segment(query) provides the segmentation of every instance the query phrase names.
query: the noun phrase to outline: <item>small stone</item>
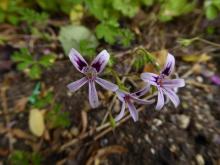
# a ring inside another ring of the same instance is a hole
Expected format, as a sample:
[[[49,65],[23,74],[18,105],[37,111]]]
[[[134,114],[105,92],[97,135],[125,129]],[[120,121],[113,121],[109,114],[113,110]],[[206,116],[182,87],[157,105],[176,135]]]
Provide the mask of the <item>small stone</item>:
[[[150,150],[153,155],[155,154],[155,150],[156,149],[152,148]]]
[[[106,146],[108,143],[109,142],[107,138],[103,138],[105,139],[101,139],[100,144],[102,147]]]
[[[145,141],[149,143],[150,144],[151,144],[151,140],[148,134],[145,134],[144,137]]]
[[[202,83],[203,82],[203,78],[201,76],[197,76],[196,79],[198,82]]]
[[[155,118],[153,121],[154,124],[158,127],[162,125],[164,123],[159,119]]]
[[[79,129],[76,127],[72,127],[70,131],[71,134],[76,137],[78,134],[79,136]]]
[[[180,115],[176,118],[178,119],[179,127],[183,129],[186,129],[189,125],[190,121],[190,117],[185,115]]]
[[[177,148],[173,143],[170,148],[170,151],[174,153],[177,151]]]
[[[117,113],[119,113],[121,108],[120,107],[120,101],[118,100],[116,100],[114,106],[113,110]]]
[[[70,97],[74,94],[73,93],[69,91],[67,91],[67,96]]]
[[[204,165],[205,163],[203,156],[201,154],[197,154],[196,157],[196,161],[198,165]]]

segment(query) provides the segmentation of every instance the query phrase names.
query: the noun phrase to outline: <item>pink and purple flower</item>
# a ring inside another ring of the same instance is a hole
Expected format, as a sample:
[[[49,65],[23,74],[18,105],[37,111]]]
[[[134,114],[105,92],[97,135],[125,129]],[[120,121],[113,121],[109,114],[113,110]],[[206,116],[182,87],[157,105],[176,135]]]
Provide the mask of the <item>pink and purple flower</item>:
[[[67,85],[70,91],[74,92],[78,90],[80,88],[87,83],[89,84],[89,101],[92,108],[96,108],[99,104],[99,101],[95,85],[95,81],[97,83],[104,88],[108,90],[115,91],[118,89],[118,86],[108,81],[98,77],[98,76],[104,69],[108,62],[110,56],[108,52],[105,50],[101,51],[97,56],[92,62],[89,66],[86,61],[85,62],[84,58],[80,55],[81,54],[74,49],[71,49],[70,54],[69,52],[69,57],[72,63],[77,70],[85,75],[84,77]]]
[[[142,96],[149,91],[150,87],[148,84],[147,86],[139,91],[135,92],[136,93],[131,93],[131,94],[124,91],[119,90],[117,91],[116,92],[119,99],[122,103],[122,107],[120,113],[116,116],[115,120],[118,121],[122,118],[123,118],[124,114],[125,114],[125,110],[126,106],[127,106],[131,116],[135,122],[136,121],[138,120],[138,112],[135,106],[134,107],[134,102],[138,103],[139,104],[151,104],[155,101],[153,100],[148,100],[140,99],[138,98]]]
[[[175,107],[177,107],[178,106],[180,102],[179,98],[175,92],[175,89],[185,86],[185,82],[184,79],[169,79],[168,77],[170,76],[174,69],[175,64],[175,60],[174,56],[168,53],[166,63],[163,69],[160,73],[159,75],[152,73],[147,73],[149,72],[143,73],[141,75],[141,79],[151,84],[152,85],[157,87],[158,93],[158,97],[156,107],[157,110],[160,110],[164,105],[164,95],[169,99],[171,100]]]

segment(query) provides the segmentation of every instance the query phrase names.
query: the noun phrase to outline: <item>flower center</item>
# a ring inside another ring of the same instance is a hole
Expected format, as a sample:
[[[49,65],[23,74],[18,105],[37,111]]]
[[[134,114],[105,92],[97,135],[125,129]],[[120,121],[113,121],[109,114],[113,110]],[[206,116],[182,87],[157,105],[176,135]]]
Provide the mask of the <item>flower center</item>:
[[[163,81],[165,77],[162,73],[161,75],[158,76],[156,82],[158,85],[162,86],[163,85]]]
[[[88,66],[83,69],[83,73],[85,74],[88,79],[92,79],[96,77],[97,76],[97,72],[96,69],[90,66]]]
[[[125,101],[130,101],[130,96],[129,95],[125,95],[124,98]]]

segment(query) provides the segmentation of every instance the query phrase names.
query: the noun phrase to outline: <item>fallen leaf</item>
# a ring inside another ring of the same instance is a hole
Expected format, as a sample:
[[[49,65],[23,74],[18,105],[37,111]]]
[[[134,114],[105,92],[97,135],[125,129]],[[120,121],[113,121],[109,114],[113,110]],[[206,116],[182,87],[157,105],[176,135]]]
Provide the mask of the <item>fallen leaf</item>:
[[[9,150],[8,149],[4,149],[0,148],[0,155],[1,157],[5,157],[9,155]]]
[[[211,57],[204,53],[205,54],[197,55],[196,54],[190,55],[186,55],[182,57],[182,60],[186,62],[205,62],[210,60],[211,58]]]
[[[30,130],[34,135],[38,136],[42,136],[44,132],[45,128],[44,117],[43,113],[39,110],[37,109],[33,109],[30,111],[29,118],[29,126]]]
[[[17,128],[13,128],[15,129],[11,129],[11,133],[16,137],[22,139],[32,139],[31,135],[30,135],[22,130]]]
[[[161,50],[157,52],[153,52],[151,53],[155,56],[156,62],[160,67],[160,68],[164,68],[163,67],[165,64],[168,52],[167,50]],[[159,73],[156,71],[156,70],[155,66],[152,64],[147,64],[146,66],[145,64],[144,71],[145,72]]]
[[[24,97],[16,101],[15,106],[15,110],[19,112],[20,112],[24,111],[26,106],[28,102],[28,98],[26,97]]]
[[[100,160],[98,159],[100,159],[107,156],[111,154],[121,154],[127,152],[127,149],[121,146],[117,145],[111,145],[113,146],[109,146],[104,148],[99,149],[93,153],[91,157],[90,157],[86,163],[86,165],[90,165],[95,164],[93,163]]]

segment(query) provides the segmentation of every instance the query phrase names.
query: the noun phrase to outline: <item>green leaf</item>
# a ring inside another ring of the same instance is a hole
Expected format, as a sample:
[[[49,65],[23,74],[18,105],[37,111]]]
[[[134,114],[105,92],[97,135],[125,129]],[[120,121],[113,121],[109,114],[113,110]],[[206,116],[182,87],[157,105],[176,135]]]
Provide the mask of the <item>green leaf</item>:
[[[24,61],[24,62],[17,64],[17,69],[21,71],[22,71],[28,68],[32,63],[31,61]]]
[[[22,61],[29,62],[27,61],[31,62],[33,59],[33,58],[30,53],[28,49],[24,48],[22,49],[19,50],[21,51],[15,52],[12,56],[12,61],[17,62],[24,62]]]
[[[217,8],[213,5],[209,5],[206,9],[206,17],[210,20],[211,20],[215,19],[218,15],[218,13],[219,13]]]
[[[29,165],[28,155],[25,151],[21,151],[17,150],[16,151],[12,151],[14,152],[10,155],[9,159],[11,164],[14,165]]]
[[[95,50],[98,45],[98,42],[96,38],[92,32],[90,30],[83,26],[75,25],[67,25],[69,26],[62,27],[59,34],[59,39],[61,43],[66,55],[68,55],[69,52],[71,48],[75,48],[75,49],[79,50],[80,46],[80,42],[85,41],[87,41],[92,44],[89,45],[94,48]]]
[[[192,11],[194,7],[194,1],[190,3],[186,0],[165,0],[167,1],[162,1],[161,8],[159,14],[159,20],[164,22],[172,20],[175,17],[188,13]]]
[[[50,67],[55,61],[56,57],[53,55],[45,55],[41,57],[39,61],[39,63],[45,67]]]
[[[112,0],[113,6],[116,10],[118,10],[125,16],[127,16],[131,18],[132,17],[138,12],[140,4],[138,2],[140,1],[132,0]]]
[[[110,44],[114,44],[116,42],[116,38],[119,34],[119,24],[115,21],[111,20],[107,22],[103,22],[99,24],[96,28],[96,34],[99,39],[102,39],[103,38],[106,42]]]
[[[34,108],[40,109],[44,108],[48,105],[52,103],[54,95],[53,92],[49,91],[47,91],[45,96],[40,96],[38,95],[34,104],[33,105]]]
[[[61,110],[61,105],[59,104],[55,104],[55,105],[52,110],[47,113],[46,118],[46,119],[48,123],[51,128],[64,128],[69,126],[70,124],[69,114],[70,113],[61,111],[62,109]]]
[[[87,40],[82,40],[81,42],[80,40],[79,47],[79,51],[84,55],[90,58],[91,59],[96,55],[96,51],[95,50],[92,42]]]
[[[33,66],[32,64],[32,68],[31,66],[29,73],[28,71],[28,75],[31,77],[29,78],[35,79],[39,79],[42,73],[42,70],[40,66],[38,65],[40,64],[34,64]]]
[[[128,29],[122,29],[121,32],[121,41],[122,45],[126,47],[130,45],[132,40],[134,40],[134,34]]]

